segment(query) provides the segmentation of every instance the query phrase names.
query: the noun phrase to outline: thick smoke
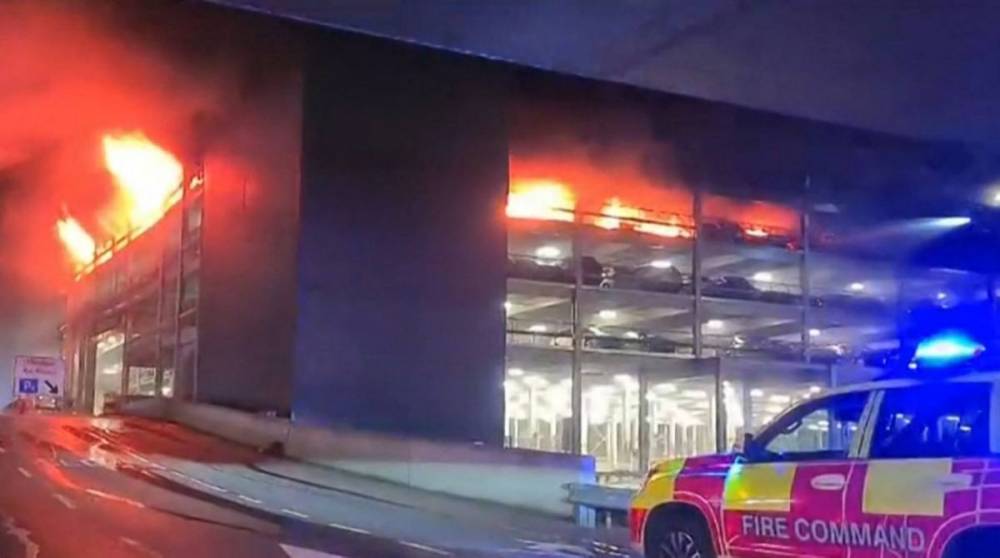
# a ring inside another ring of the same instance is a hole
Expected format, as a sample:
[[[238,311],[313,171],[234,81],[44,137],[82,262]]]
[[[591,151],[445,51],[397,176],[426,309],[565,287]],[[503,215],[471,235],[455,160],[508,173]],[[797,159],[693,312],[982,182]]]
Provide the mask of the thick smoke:
[[[195,4],[147,0],[0,0],[0,381],[16,353],[54,354],[59,350],[57,329],[64,303],[62,297],[72,280],[72,263],[55,235],[55,222],[66,212],[73,214],[100,242],[113,234],[111,215],[120,201],[103,164],[100,138],[105,133],[139,131],[186,162],[205,153],[206,145],[226,129],[239,130],[240,104],[257,89],[260,76],[251,71],[260,53],[246,52],[230,15]],[[7,395],[0,389],[0,405]]]
[[[100,136],[110,132],[139,131],[184,158],[200,140],[196,135],[198,122],[222,120],[237,85],[232,71],[215,56],[196,57],[184,52],[188,35],[163,33],[168,22],[151,24],[150,20],[171,7],[154,2],[59,0],[0,0],[0,143],[0,184],[3,188],[0,227],[4,243],[3,272],[20,280],[24,286],[50,293],[70,278],[69,262],[54,236],[54,223],[64,210],[70,212],[99,238],[116,232],[108,216],[114,209],[117,196],[101,159]]]

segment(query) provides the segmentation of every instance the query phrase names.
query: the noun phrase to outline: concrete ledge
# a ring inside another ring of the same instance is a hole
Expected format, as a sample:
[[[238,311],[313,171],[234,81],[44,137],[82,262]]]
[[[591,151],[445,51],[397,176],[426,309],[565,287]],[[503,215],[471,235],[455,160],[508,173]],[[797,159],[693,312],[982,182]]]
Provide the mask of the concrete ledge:
[[[215,406],[150,399],[122,402],[118,409],[125,414],[170,420],[231,441],[259,448],[282,443],[287,456],[304,462],[349,472],[428,491],[537,511],[568,518],[573,516],[573,505],[567,498],[566,485],[596,483],[595,463],[592,457],[528,450],[493,448],[470,444],[460,444],[411,439],[342,429],[334,430],[295,425],[286,419],[266,417]]]

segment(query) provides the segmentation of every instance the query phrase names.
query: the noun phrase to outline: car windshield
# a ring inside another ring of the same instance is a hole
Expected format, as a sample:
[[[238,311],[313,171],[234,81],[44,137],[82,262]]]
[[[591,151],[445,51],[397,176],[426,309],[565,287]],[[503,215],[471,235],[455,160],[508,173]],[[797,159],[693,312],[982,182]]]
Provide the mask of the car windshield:
[[[847,461],[864,447],[880,459],[994,459],[993,409],[972,413],[956,403],[925,420],[907,400],[878,426],[880,446],[859,438],[867,394],[831,397],[883,377],[941,377],[1000,369],[998,282],[1000,233],[1000,73],[1000,3],[912,7],[902,2],[701,2],[141,0],[0,0],[0,481],[0,557],[116,557],[633,556],[629,507],[656,462],[729,469],[746,434],[760,432],[751,464]],[[726,516],[721,523],[763,532],[777,526]],[[685,558],[714,556],[687,531]],[[816,491],[843,489],[835,472]],[[728,554],[730,538],[719,536],[714,554]],[[662,493],[696,493],[682,482]]]

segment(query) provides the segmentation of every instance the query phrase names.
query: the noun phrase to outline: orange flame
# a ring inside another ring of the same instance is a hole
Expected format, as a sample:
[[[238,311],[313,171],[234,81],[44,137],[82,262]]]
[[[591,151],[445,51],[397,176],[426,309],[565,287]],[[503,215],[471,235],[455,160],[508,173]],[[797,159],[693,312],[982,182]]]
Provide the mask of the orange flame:
[[[573,214],[576,204],[575,196],[565,185],[558,182],[546,180],[532,180],[528,181],[515,181],[511,183],[506,211],[507,217],[571,222],[575,219]]]
[[[81,266],[91,263],[95,254],[96,244],[92,236],[74,218],[67,216],[57,222],[56,228],[59,237],[75,262]]]
[[[147,229],[160,219],[175,199],[173,195],[183,180],[183,166],[174,156],[149,140],[141,132],[118,135],[106,135],[102,138],[106,165],[124,195],[128,209],[128,223],[133,230],[140,231]]]

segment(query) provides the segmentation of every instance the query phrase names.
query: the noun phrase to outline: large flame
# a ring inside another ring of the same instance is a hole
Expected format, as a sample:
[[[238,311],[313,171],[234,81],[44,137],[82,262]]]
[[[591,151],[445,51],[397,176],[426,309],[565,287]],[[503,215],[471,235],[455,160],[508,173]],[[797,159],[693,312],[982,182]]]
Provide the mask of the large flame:
[[[82,226],[79,222],[70,216],[66,216],[58,221],[56,227],[58,235],[72,258],[76,263],[82,266],[91,263],[95,257],[96,244],[93,238]]]
[[[563,183],[547,180],[528,180],[526,181],[513,181],[510,186],[506,211],[507,216],[514,218],[534,219],[573,222],[576,199],[574,195]]]
[[[128,208],[128,224],[135,232],[144,230],[159,220],[174,201],[172,196],[183,180],[183,166],[174,156],[149,140],[141,132],[119,135],[104,135],[103,146],[106,165],[122,192]]]
[[[146,230],[158,221],[174,203],[178,201],[184,172],[181,163],[171,154],[152,142],[140,132],[124,134],[110,134],[103,136],[102,143],[105,166],[112,176],[119,191],[119,202],[107,208],[100,217],[100,221],[108,223],[105,227],[113,234],[123,234],[122,225],[133,235]],[[110,252],[104,254],[95,262],[96,244],[94,237],[74,218],[68,216],[58,221],[56,228],[59,237],[73,261],[82,269],[91,264],[100,264],[110,258]]]

